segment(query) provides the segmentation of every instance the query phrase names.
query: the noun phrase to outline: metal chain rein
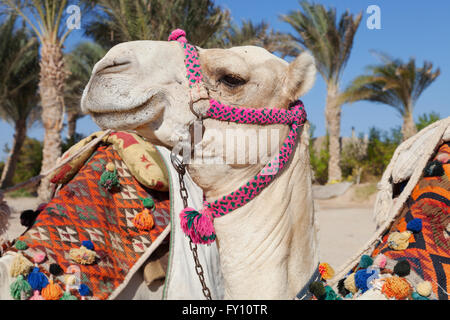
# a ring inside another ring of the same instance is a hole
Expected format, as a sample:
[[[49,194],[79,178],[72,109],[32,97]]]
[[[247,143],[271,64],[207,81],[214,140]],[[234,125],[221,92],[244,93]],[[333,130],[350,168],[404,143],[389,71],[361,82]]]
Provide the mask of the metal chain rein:
[[[188,193],[184,181],[184,177],[186,170],[186,166],[183,162],[179,160],[175,154],[171,153],[171,162],[178,174],[179,181],[180,187],[180,195],[182,199],[184,208],[188,207]],[[197,248],[197,244],[193,243],[190,238],[190,249],[192,253],[195,265],[195,270],[198,276],[200,282],[202,286],[202,290],[203,294],[207,300],[212,300],[210,290],[206,284],[204,277],[204,273],[203,268],[199,260],[198,255]]]

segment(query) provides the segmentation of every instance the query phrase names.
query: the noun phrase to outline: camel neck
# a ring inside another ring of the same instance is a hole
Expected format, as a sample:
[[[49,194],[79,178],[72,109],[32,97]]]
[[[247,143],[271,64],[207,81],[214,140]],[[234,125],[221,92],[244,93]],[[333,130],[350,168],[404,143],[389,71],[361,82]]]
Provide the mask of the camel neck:
[[[312,196],[311,179],[309,163],[308,144],[305,140],[307,132],[298,144],[295,151],[285,168],[275,180],[261,192],[258,198],[237,209],[233,213],[214,220],[214,225],[216,232],[222,270],[225,282],[225,297],[236,299],[292,299],[308,281],[313,273],[318,263],[318,259],[315,223]]]

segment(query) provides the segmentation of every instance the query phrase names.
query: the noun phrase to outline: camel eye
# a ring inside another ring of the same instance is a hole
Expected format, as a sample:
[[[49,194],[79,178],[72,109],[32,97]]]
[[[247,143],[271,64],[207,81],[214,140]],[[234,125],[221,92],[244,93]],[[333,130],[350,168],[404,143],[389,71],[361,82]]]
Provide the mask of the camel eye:
[[[228,75],[222,76],[219,80],[219,82],[224,84],[227,86],[232,88],[243,85],[247,82],[246,81],[238,76],[229,74]]]

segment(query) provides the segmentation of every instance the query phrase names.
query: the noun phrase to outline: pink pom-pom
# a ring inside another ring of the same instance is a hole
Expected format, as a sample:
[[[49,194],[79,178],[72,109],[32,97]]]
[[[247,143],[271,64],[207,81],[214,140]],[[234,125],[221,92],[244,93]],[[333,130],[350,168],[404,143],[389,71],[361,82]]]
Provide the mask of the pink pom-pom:
[[[194,228],[194,222],[195,216],[199,214],[195,209],[188,207],[186,207],[186,208],[182,210],[180,214],[181,226],[182,231],[194,241],[196,237],[195,231]]]
[[[39,291],[37,290],[35,290],[33,296],[28,299],[31,300],[43,300],[45,299],[41,296]]]
[[[214,228],[212,216],[209,210],[210,209],[204,209],[199,217],[195,219],[194,223],[200,242],[200,243],[207,244],[214,242],[215,238],[215,230]]]
[[[33,261],[38,264],[43,262],[45,260],[46,256],[46,254],[42,252],[38,252],[33,255]]]
[[[188,236],[189,236],[193,243],[202,244],[209,244],[215,241],[215,237],[214,228],[212,220],[212,216],[209,209],[205,209],[199,212],[192,208],[187,207],[180,213],[181,227],[182,231]]]
[[[378,254],[373,263],[375,265],[379,267],[380,268],[385,268],[387,261],[387,259],[385,255],[381,254]]]
[[[187,42],[186,35],[185,31],[181,29],[174,29],[170,34],[168,40],[170,41],[174,41],[183,42],[183,43]]]

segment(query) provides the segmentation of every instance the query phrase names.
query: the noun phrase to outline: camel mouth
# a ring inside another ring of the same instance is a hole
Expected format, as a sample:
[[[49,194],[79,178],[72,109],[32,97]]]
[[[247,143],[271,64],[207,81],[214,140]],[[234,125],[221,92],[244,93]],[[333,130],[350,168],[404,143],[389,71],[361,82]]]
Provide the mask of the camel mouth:
[[[106,109],[105,111],[88,111],[94,121],[103,129],[126,130],[133,130],[151,121],[156,117],[158,112],[154,107],[158,102],[165,99],[161,95],[153,94],[152,96],[142,103],[125,110],[121,110],[111,111]]]
[[[145,108],[151,101],[154,97],[156,95],[151,95],[149,98],[142,103],[123,110],[116,110],[112,111],[111,109],[107,108],[104,109],[104,111],[99,111],[97,110],[93,111],[89,111],[89,112],[92,116],[111,115],[119,113],[134,113],[139,111]]]

